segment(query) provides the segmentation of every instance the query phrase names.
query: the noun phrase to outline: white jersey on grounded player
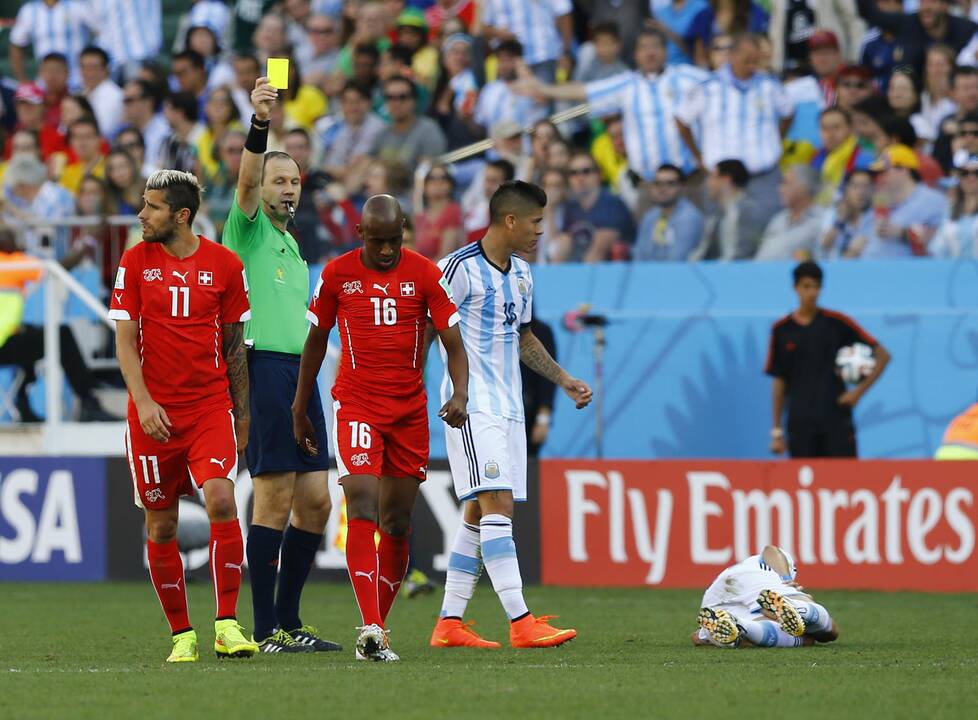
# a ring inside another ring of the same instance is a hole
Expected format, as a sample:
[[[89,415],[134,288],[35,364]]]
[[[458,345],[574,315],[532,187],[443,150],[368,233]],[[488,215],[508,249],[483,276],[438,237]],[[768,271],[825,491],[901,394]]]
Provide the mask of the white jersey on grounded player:
[[[700,607],[713,607],[738,604],[757,610],[756,598],[764,589],[774,589],[782,595],[791,595],[802,594],[802,591],[787,585],[780,575],[763,561],[762,555],[758,554],[749,557],[742,561],[723,570],[705,591]]]
[[[442,259],[439,263],[460,315],[460,328],[469,364],[468,413],[480,412],[522,422],[524,414],[520,368],[520,328],[531,321],[533,283],[529,264],[520,257],[512,255],[509,269],[496,267],[484,254],[480,241],[466,246]],[[442,401],[447,402],[451,393],[450,379],[446,371],[441,388]],[[444,348],[440,346],[443,363],[446,359]]]

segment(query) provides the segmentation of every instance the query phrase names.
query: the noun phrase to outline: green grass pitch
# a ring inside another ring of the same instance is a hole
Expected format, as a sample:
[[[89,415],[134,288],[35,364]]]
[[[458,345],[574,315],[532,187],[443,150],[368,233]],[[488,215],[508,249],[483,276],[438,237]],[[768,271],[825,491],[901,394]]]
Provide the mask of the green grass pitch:
[[[530,608],[562,615],[557,623],[578,628],[580,637],[563,648],[544,650],[437,650],[427,646],[440,595],[397,601],[391,617],[392,645],[403,661],[395,665],[355,663],[352,648],[359,617],[348,586],[312,583],[305,592],[303,618],[346,646],[342,653],[294,656],[272,655],[241,661],[218,661],[213,654],[213,596],[208,584],[191,584],[190,609],[202,644],[199,663],[165,668],[162,662],[170,645],[156,597],[147,584],[0,584],[0,718],[267,718],[500,718],[766,718],[978,718],[978,595],[947,595],[829,592],[817,594],[839,622],[843,637],[834,645],[807,649],[724,651],[694,648],[688,643],[701,593],[692,591],[528,588]],[[506,641],[506,623],[492,590],[483,580],[468,613],[486,637]],[[250,631],[250,596],[244,587],[238,607]]]

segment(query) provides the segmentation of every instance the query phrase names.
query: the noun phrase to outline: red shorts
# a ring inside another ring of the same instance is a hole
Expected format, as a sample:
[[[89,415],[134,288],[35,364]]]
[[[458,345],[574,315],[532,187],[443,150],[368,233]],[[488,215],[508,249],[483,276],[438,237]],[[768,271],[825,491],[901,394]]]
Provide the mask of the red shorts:
[[[429,433],[426,403],[413,403],[402,411],[391,412],[388,407],[371,409],[361,405],[335,400],[333,404],[333,423],[332,436],[339,477],[360,474],[391,477],[412,477],[423,481],[426,476],[429,452]]]
[[[126,447],[133,484],[135,505],[149,509],[161,510],[172,506],[180,496],[194,494],[194,485],[201,488],[207,480],[218,477],[234,480],[237,474],[237,453],[232,410],[219,407],[204,411],[185,412],[166,411],[172,423],[169,441],[161,443],[146,435],[142,429],[134,406],[130,403],[127,420]]]

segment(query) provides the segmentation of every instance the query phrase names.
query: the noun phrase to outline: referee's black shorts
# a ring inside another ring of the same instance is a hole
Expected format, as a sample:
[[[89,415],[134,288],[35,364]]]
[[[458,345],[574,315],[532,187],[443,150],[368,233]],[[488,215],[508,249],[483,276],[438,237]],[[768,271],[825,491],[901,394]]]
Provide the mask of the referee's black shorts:
[[[300,356],[282,352],[250,350],[248,356],[251,421],[246,455],[247,465],[252,476],[268,473],[291,472],[299,473],[326,470],[328,465],[327,429],[318,388],[315,384],[306,410],[315,430],[319,454],[314,457],[300,451],[293,435],[291,406],[297,386]]]
[[[855,428],[851,418],[839,417],[828,420],[816,421],[788,421],[788,450],[791,458],[857,458],[857,446]]]

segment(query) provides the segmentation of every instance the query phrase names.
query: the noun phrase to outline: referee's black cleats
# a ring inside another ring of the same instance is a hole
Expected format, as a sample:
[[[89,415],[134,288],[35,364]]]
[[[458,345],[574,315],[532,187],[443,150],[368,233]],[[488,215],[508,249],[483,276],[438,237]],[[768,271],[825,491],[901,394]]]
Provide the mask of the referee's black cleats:
[[[277,630],[274,634],[263,640],[258,643],[260,653],[309,653],[317,651],[312,646],[298,643],[290,634],[282,630]]]
[[[317,652],[328,652],[341,651],[342,647],[340,644],[326,640],[319,636],[319,630],[313,626],[305,625],[298,629],[287,631],[287,633],[296,643],[310,647]]]

